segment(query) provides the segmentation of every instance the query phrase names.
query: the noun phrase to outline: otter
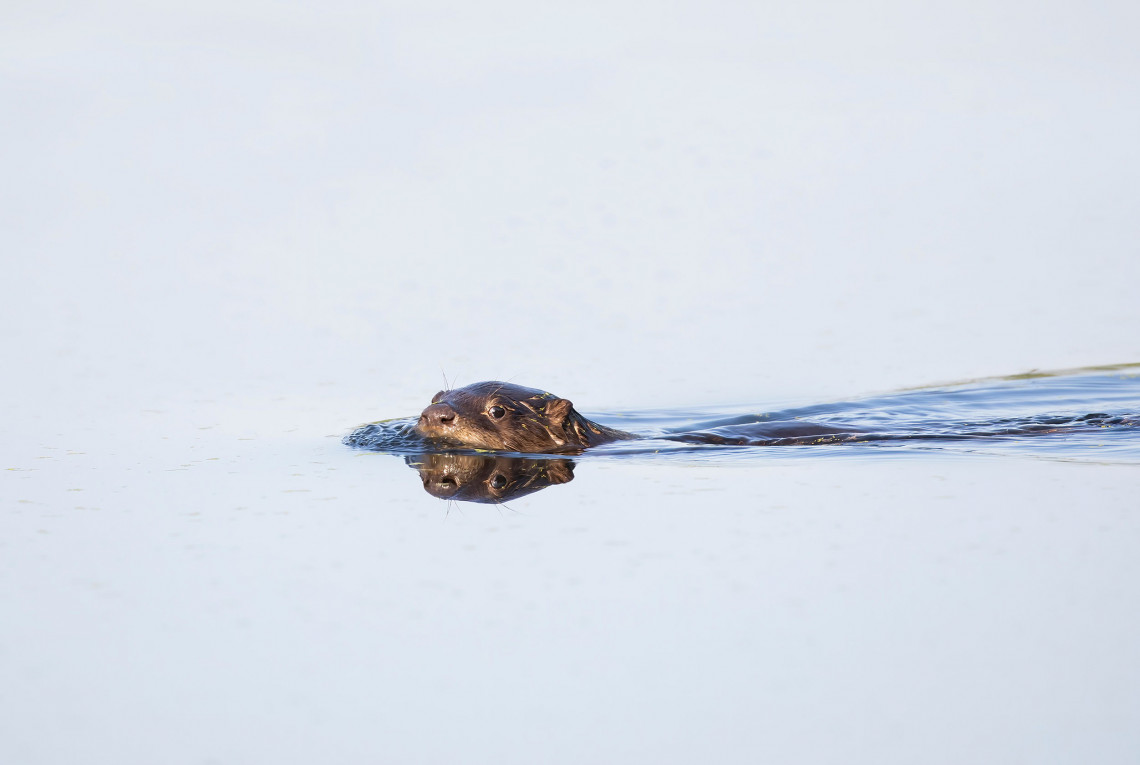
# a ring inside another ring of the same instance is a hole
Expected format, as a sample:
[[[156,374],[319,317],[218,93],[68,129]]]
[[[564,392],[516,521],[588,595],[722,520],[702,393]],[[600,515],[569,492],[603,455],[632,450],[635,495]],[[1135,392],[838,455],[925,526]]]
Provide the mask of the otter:
[[[687,447],[669,447],[661,441],[695,445],[696,450],[711,446],[767,446],[872,443],[900,446],[907,442],[941,448],[953,442],[972,450],[1000,442],[1028,447],[1031,441],[1052,456],[1064,453],[1086,458],[1090,449],[1110,445],[1114,454],[1133,455],[1138,445],[1140,385],[1140,364],[972,381],[968,383],[906,390],[867,398],[744,414],[689,425],[672,416],[672,428],[640,433],[622,431],[587,419],[568,400],[543,390],[502,382],[483,382],[437,393],[419,417],[398,418],[363,424],[344,436],[343,443],[361,449],[409,455],[479,451],[549,457],[576,454],[614,442],[644,440],[644,450],[649,453],[685,451]],[[640,444],[611,450],[626,454],[639,452]],[[662,422],[656,413],[644,413],[637,420]],[[492,489],[503,482],[488,474]],[[1058,438],[1036,440],[1054,433]]]
[[[588,448],[616,441],[639,439],[645,436],[614,429],[589,420],[574,409],[572,402],[545,391],[499,381],[486,381],[451,390],[437,392],[414,426],[415,432],[430,442],[444,446],[501,452],[558,454],[579,453]],[[851,440],[868,433],[857,428],[834,427],[796,420],[747,424],[660,436],[670,440],[708,444],[768,445],[832,443]]]
[[[742,457],[775,456],[767,447],[833,445],[818,454],[869,454],[860,444],[987,454],[1010,449],[1049,459],[1137,462],[1140,458],[1140,363],[969,381],[965,383],[912,389],[849,400],[731,414],[720,408],[628,413],[640,432],[629,432],[586,419],[570,401],[546,391],[503,382],[483,382],[437,393],[420,415],[365,423],[343,436],[343,443],[353,448],[402,455],[418,472],[427,493],[456,500],[498,503],[573,479],[573,456],[597,449],[607,458],[650,454],[662,458],[700,454],[702,459],[736,459],[720,447],[762,447],[742,450]]]

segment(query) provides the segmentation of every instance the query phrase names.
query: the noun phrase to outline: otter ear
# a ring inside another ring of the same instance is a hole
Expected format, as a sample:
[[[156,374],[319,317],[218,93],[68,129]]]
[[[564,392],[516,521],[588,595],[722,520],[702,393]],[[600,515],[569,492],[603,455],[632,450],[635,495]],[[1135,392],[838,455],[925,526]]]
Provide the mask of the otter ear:
[[[548,417],[552,420],[557,422],[563,420],[568,417],[573,409],[573,404],[569,400],[558,398],[554,398],[545,402],[545,410]]]

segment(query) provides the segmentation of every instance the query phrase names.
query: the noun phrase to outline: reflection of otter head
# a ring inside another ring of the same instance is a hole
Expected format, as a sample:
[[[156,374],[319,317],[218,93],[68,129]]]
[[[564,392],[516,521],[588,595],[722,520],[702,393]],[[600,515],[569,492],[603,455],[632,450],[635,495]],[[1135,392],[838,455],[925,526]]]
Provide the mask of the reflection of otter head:
[[[631,436],[591,422],[574,410],[571,402],[543,391],[501,382],[481,382],[457,389],[438,392],[420,417],[414,429],[422,436],[446,444],[486,450],[531,453],[575,452],[592,445]]]
[[[527,458],[438,453],[408,456],[405,461],[419,472],[425,491],[438,498],[497,504],[532,493],[551,485],[566,483],[573,479],[573,462],[566,459],[543,460]]]

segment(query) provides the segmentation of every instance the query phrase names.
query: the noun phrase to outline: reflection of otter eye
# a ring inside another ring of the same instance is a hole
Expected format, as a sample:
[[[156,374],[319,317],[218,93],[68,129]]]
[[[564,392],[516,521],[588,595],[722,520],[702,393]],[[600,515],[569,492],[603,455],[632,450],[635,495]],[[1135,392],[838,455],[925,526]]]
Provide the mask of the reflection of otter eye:
[[[494,419],[500,419],[504,416],[506,412],[504,408],[496,405],[489,408],[487,413]]]
[[[506,477],[500,473],[496,473],[490,480],[490,486],[495,489],[502,489],[507,483]]]

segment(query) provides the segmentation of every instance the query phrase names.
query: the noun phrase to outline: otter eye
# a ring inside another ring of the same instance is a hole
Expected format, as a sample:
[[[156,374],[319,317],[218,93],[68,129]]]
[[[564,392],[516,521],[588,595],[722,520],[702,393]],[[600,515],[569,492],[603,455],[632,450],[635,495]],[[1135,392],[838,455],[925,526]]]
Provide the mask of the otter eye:
[[[503,407],[496,405],[488,408],[488,414],[494,419],[501,419],[505,415],[506,411]]]
[[[497,472],[490,480],[490,486],[494,489],[501,489],[507,484],[507,480],[505,476]]]

